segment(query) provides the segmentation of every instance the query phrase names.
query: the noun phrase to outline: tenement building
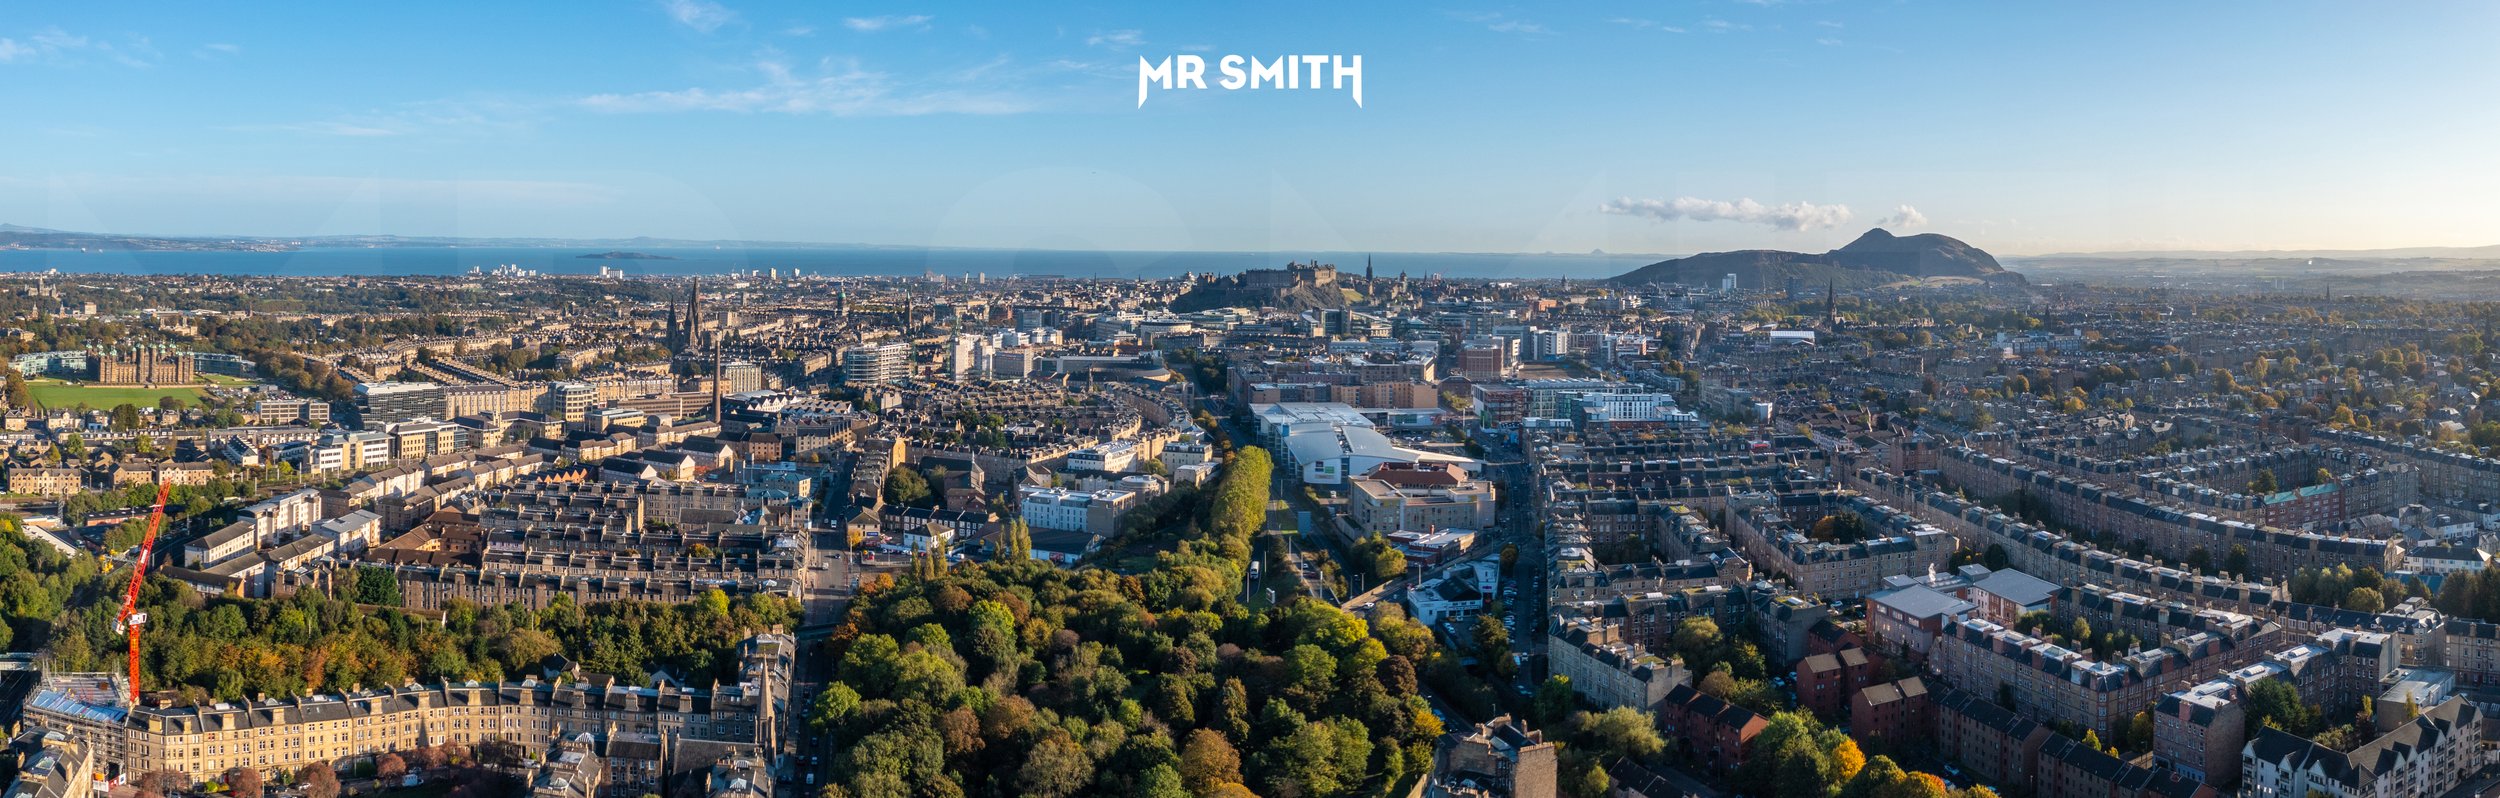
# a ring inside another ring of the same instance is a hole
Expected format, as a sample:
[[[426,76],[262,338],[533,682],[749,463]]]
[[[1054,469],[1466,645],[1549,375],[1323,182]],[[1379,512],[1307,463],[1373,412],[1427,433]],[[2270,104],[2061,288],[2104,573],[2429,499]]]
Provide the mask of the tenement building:
[[[359,690],[346,693],[182,707],[162,701],[128,705],[116,674],[57,674],[45,679],[26,704],[25,724],[69,735],[96,753],[98,769],[126,776],[161,771],[181,772],[195,781],[208,781],[233,768],[252,766],[266,772],[291,772],[308,763],[452,744],[505,740],[534,744],[587,733],[597,739],[650,741],[666,749],[701,741],[777,747],[786,719],[780,714],[796,642],[778,633],[754,636],[739,644],[739,680],[697,689],[661,679],[650,686],[628,685],[607,674],[569,674],[561,681],[466,682]],[[611,772],[605,782],[629,791],[650,783],[647,774]],[[631,768],[636,758],[610,756],[612,768]]]

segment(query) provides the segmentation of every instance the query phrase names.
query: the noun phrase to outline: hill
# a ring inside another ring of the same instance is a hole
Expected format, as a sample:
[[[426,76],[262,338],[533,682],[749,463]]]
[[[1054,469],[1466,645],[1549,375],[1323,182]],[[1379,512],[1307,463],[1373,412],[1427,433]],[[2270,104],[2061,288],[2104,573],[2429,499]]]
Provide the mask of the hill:
[[[2020,282],[2021,276],[2005,270],[1992,255],[1957,239],[1934,233],[1898,237],[1877,227],[1841,248],[1818,254],[1770,250],[1750,250],[1698,254],[1648,265],[1608,281],[1619,286],[1670,283],[1714,286],[1726,275],[1735,274],[1741,287],[1752,288],[1780,285],[1793,278],[1810,283],[1835,282],[1849,289],[1913,279],[1958,278]]]
[[[1224,307],[1270,307],[1292,312],[1346,307],[1347,299],[1335,266],[1315,263],[1294,263],[1283,269],[1254,269],[1232,276],[1206,278],[1172,302],[1172,309],[1181,313]]]

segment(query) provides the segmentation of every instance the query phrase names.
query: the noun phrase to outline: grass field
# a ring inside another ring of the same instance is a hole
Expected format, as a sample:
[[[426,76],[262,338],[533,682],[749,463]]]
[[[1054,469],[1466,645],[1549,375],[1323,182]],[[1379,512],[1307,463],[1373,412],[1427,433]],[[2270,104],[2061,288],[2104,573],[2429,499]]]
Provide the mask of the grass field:
[[[83,403],[93,408],[108,410],[121,404],[128,403],[144,408],[156,406],[162,397],[170,396],[195,405],[202,395],[202,389],[195,387],[115,387],[79,385],[51,379],[28,380],[29,393],[36,402],[46,408],[61,409],[74,408]]]

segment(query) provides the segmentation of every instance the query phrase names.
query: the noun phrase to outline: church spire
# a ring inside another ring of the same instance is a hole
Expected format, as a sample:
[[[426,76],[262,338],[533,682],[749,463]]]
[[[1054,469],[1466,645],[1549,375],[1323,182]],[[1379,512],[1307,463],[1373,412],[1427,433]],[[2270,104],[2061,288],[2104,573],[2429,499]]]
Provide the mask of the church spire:
[[[1827,327],[1834,330],[1838,330],[1838,323],[1836,305],[1837,290],[1836,285],[1836,278],[1831,278],[1827,284],[1825,311]]]

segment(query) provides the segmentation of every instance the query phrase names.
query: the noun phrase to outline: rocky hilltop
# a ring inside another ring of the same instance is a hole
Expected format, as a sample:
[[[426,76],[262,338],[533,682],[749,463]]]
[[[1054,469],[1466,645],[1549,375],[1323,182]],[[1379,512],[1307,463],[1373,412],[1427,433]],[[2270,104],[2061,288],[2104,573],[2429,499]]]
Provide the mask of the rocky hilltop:
[[[2022,282],[2021,275],[2006,271],[1992,255],[1957,239],[1932,233],[1900,237],[1877,227],[1842,248],[1818,254],[1770,250],[1750,250],[1699,254],[1648,265],[1608,281],[1621,286],[1673,283],[1716,286],[1725,275],[1734,274],[1743,288],[1759,288],[1781,285],[1793,278],[1810,282],[1837,282],[1846,287],[1865,287],[1914,278],[1968,278],[1990,281]]]
[[[1204,278],[1171,304],[1173,311],[1188,312],[1224,307],[1266,307],[1295,312],[1346,307],[1347,300],[1335,265],[1315,263],[1292,263],[1283,269],[1254,269],[1231,276],[1211,276]]]

